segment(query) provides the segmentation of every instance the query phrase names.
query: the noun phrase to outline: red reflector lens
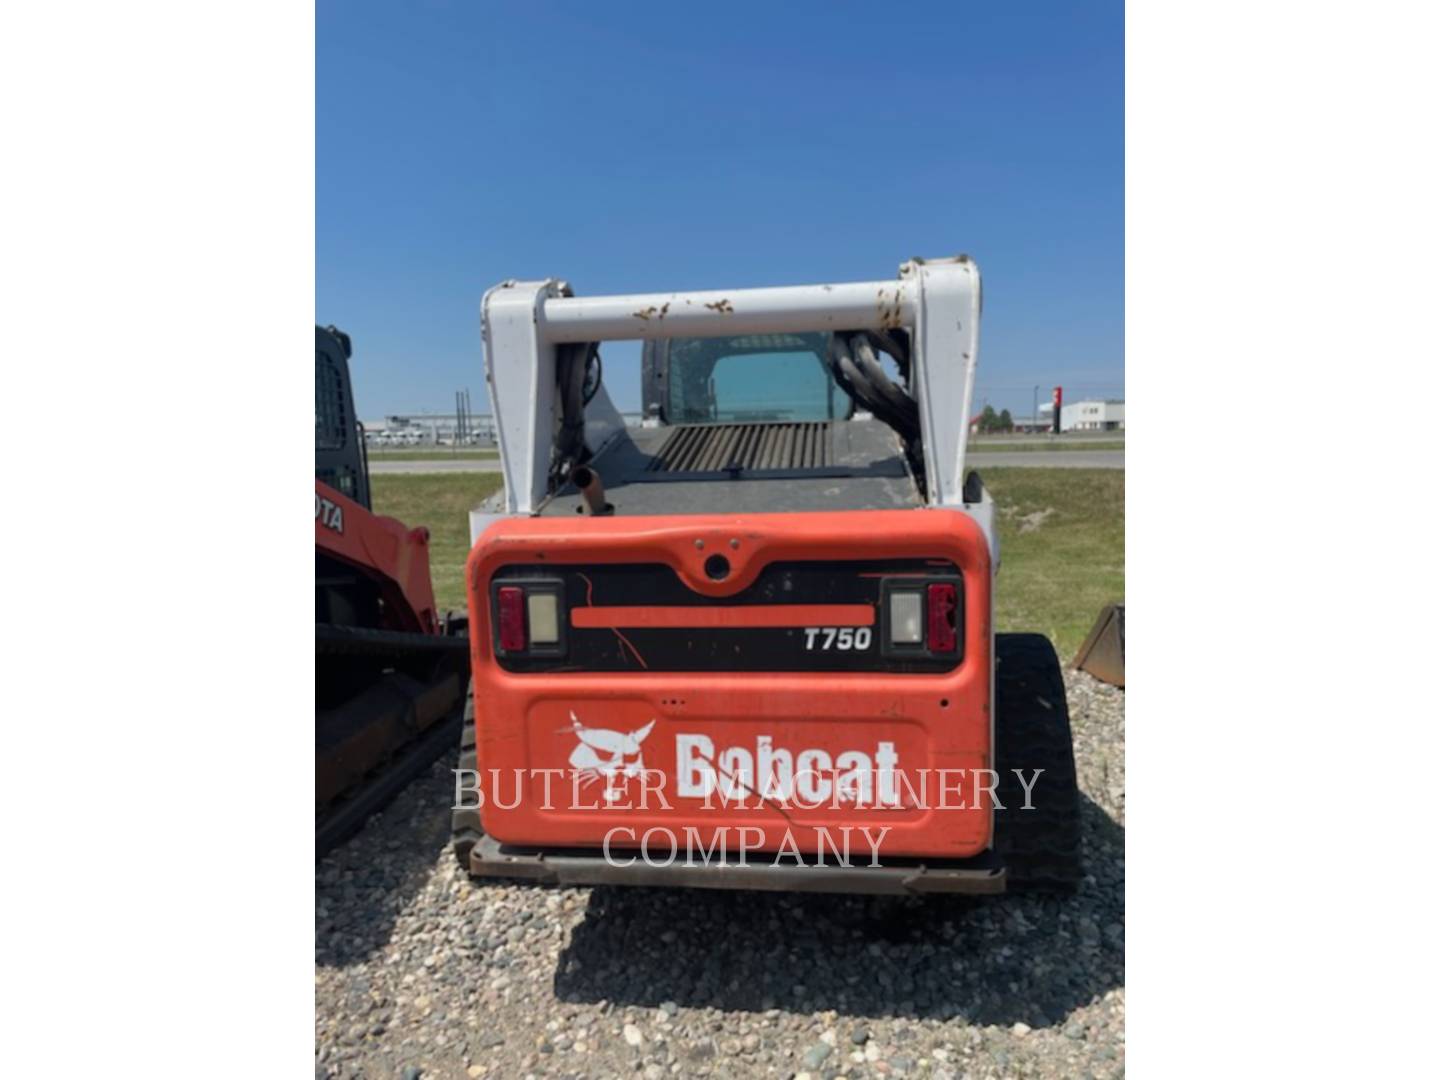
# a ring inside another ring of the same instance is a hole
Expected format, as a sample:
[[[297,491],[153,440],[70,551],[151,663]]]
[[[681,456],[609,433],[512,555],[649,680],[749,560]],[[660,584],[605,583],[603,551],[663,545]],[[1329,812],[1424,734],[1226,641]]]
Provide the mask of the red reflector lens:
[[[498,623],[500,648],[506,651],[523,651],[526,647],[526,636],[523,589],[515,586],[498,588]]]
[[[928,599],[927,608],[927,648],[930,652],[941,653],[953,652],[956,648],[956,587],[952,584],[930,584],[927,588]]]

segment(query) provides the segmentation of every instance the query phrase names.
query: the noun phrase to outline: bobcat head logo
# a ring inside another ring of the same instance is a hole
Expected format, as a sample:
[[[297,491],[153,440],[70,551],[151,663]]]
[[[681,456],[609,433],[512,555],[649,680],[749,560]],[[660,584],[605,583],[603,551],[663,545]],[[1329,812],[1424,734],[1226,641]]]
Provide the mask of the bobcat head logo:
[[[601,780],[607,783],[606,801],[614,801],[622,796],[613,786],[616,781],[641,776],[644,771],[641,744],[654,727],[655,719],[640,728],[625,733],[583,725],[572,711],[570,717],[573,732],[579,741],[569,758],[569,765],[578,773],[582,787]]]

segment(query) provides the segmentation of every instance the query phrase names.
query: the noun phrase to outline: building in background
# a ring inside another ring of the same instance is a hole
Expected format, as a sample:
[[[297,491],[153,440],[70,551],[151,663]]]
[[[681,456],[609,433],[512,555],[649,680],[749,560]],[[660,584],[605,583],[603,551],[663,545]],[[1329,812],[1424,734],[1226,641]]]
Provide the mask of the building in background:
[[[477,414],[467,417],[468,435],[462,440],[456,440],[460,421],[455,413],[444,414],[393,414],[377,420],[363,420],[367,443],[371,445],[454,445],[462,441],[467,445],[491,446],[495,443],[493,417],[488,414]]]
[[[1110,431],[1125,430],[1124,402],[1119,400],[1086,400],[1062,405],[1061,414],[1061,431]]]
[[[1124,412],[1125,406],[1123,400],[1086,400],[1062,404],[1060,432],[1124,431],[1125,426]],[[1046,402],[1039,407],[1038,430],[1049,431],[1052,427],[1053,405]],[[1022,423],[1017,421],[1017,431]]]
[[[388,415],[382,419],[362,421],[367,443],[373,446],[456,446],[459,421],[456,414],[439,414],[425,413]],[[475,413],[467,416],[468,434],[461,440],[466,445],[491,447],[497,444],[493,414]],[[620,414],[628,426],[640,426],[641,417],[638,412]]]
[[[1035,417],[1026,417],[1022,416],[1013,418],[1013,431],[1018,434],[1041,434],[1048,433],[1052,427],[1050,418],[1048,414],[1048,406],[1041,406],[1041,416]]]

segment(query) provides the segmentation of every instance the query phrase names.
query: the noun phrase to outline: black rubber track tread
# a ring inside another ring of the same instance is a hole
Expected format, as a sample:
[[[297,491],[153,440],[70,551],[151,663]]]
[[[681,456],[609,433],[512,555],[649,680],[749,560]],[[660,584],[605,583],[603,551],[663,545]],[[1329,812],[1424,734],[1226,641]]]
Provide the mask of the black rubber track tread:
[[[316,623],[316,641],[317,655],[372,655],[387,656],[434,653],[445,654],[468,654],[468,639],[464,637],[420,632],[394,631],[327,623]]]
[[[1053,644],[1040,634],[996,634],[996,767],[1001,776],[995,793],[1006,810],[996,810],[996,847],[1007,868],[1007,885],[1012,891],[1074,891],[1081,878],[1079,797],[1064,680]],[[1028,780],[1037,767],[1045,770],[1034,783],[1030,810],[1023,810],[1025,791],[1013,770],[1019,768]]]
[[[483,836],[483,829],[478,808],[452,809],[452,822],[451,826],[452,848],[462,870],[468,872],[471,851]],[[477,770],[476,737],[473,686],[473,681],[467,689],[466,701],[460,739],[460,753],[457,768],[463,770]]]
[[[322,809],[316,823],[315,842],[316,858],[321,857],[360,830],[371,816],[379,812],[409,783],[452,746],[457,722],[453,709],[449,716],[436,722],[419,738],[407,744],[371,776],[357,785],[340,799]]]

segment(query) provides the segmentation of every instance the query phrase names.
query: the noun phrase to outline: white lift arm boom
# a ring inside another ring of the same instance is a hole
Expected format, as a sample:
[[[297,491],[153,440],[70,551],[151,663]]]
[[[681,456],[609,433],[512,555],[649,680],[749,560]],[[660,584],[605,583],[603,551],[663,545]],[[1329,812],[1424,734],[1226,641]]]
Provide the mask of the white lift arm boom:
[[[745,334],[910,329],[912,341],[911,391],[919,407],[930,506],[963,507],[965,449],[978,353],[981,289],[979,271],[973,260],[963,256],[932,260],[915,259],[902,264],[896,281],[680,293],[575,297],[566,283],[553,279],[531,282],[507,281],[487,291],[481,306],[486,371],[505,481],[505,510],[511,514],[533,514],[545,497],[553,442],[557,427],[556,346],[569,343],[677,337],[720,337]],[[591,407],[615,413],[602,389]]]

